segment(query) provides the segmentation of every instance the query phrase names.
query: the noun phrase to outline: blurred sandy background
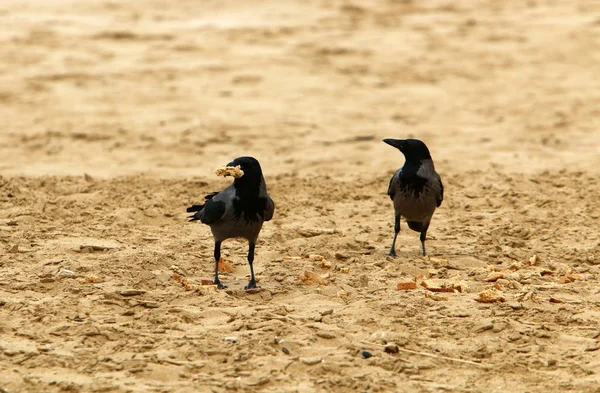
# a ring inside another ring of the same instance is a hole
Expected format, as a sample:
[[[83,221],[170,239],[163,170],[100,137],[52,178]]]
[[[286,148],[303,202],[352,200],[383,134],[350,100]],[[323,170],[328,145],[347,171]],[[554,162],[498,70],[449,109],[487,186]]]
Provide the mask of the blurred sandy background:
[[[202,391],[285,392],[344,391],[455,392],[597,392],[599,387],[600,139],[600,2],[588,1],[436,1],[195,1],[5,0],[0,3],[0,333],[0,392],[189,392]],[[186,223],[185,207],[229,183],[213,175],[215,168],[242,154],[258,157],[277,208],[275,218],[264,227],[255,264],[263,291],[246,295],[246,243],[229,240],[224,247],[234,270],[222,275],[231,290],[217,292],[198,285],[212,274],[212,240],[208,227]],[[396,261],[385,257],[392,235],[392,206],[385,194],[389,177],[404,162],[400,153],[379,141],[386,137],[416,137],[427,142],[446,187],[446,198],[430,226],[429,259],[420,259],[418,235],[403,224]],[[439,285],[460,283],[463,293],[434,293],[419,285],[423,280]],[[501,292],[505,302],[476,303],[477,294],[490,286]],[[301,280],[309,270],[320,276],[324,285],[308,285]],[[416,279],[418,290],[398,291],[395,285]],[[397,344],[401,353],[384,353],[384,342]],[[363,349],[375,355],[363,360]]]

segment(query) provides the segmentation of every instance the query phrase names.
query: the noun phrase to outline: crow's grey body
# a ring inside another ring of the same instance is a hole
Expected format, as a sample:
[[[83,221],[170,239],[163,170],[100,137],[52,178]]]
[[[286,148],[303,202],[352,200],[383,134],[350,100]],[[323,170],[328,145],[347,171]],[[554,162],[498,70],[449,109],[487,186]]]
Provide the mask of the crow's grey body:
[[[254,251],[257,239],[264,222],[272,219],[274,212],[274,203],[267,192],[266,185],[259,163],[253,157],[239,157],[227,166],[235,166],[240,165],[245,174],[241,178],[235,179],[233,184],[219,192],[210,194],[205,197],[205,205],[194,205],[187,209],[188,212],[196,212],[190,219],[190,221],[200,220],[201,222],[210,226],[215,242],[215,274],[214,283],[221,288],[226,288],[220,282],[218,276],[218,264],[220,257],[220,248],[223,241],[230,238],[243,238],[249,241],[248,261],[250,265],[251,279],[245,289],[256,288],[253,269]]]
[[[426,234],[435,209],[440,206],[443,199],[443,186],[440,176],[435,170],[433,161],[425,144],[418,140],[410,139],[404,140],[386,139],[385,142],[399,149],[406,157],[405,165],[394,174],[390,181],[388,188],[388,194],[393,201],[395,216],[395,233],[390,252],[390,256],[396,256],[395,245],[397,235],[400,230],[400,217],[404,216],[410,228],[421,233],[422,253],[426,256],[425,245]]]
[[[236,188],[233,184],[229,186],[209,199],[202,210],[194,215],[204,223],[210,226],[211,230],[216,241],[223,241],[230,238],[242,238],[256,242],[264,221],[268,221],[272,218],[274,211],[274,204],[266,190],[264,179],[261,179],[261,183],[258,196],[253,203],[264,204],[264,208],[262,212],[252,211],[245,211],[242,209],[237,209],[235,205],[240,198],[236,192]],[[212,209],[218,211],[218,220],[205,214]],[[211,207],[218,204],[222,207]]]
[[[408,185],[416,181],[409,176],[403,175],[402,168],[398,170],[392,178],[389,185],[388,194],[393,201],[395,211],[405,218],[408,221],[425,222],[429,222],[436,208],[441,203],[442,189],[442,185],[440,177],[434,169],[432,160],[425,160],[415,175],[425,180],[420,192],[415,192],[415,189]]]

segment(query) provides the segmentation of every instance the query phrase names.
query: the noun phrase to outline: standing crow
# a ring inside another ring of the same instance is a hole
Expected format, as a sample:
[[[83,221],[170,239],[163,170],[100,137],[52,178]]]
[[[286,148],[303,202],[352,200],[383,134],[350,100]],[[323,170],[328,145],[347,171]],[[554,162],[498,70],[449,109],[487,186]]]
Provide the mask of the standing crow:
[[[433,214],[436,208],[440,206],[443,199],[443,185],[439,174],[435,171],[434,164],[427,146],[421,140],[411,139],[400,140],[396,139],[383,139],[384,142],[400,150],[405,156],[405,165],[397,171],[391,179],[388,188],[388,194],[393,201],[395,214],[394,221],[394,236],[389,255],[396,258],[395,245],[397,237],[400,230],[400,217],[404,216],[410,229],[420,232],[423,256],[426,255],[425,246],[426,234]]]
[[[250,266],[251,278],[245,289],[257,288],[253,269],[254,253],[256,242],[264,221],[269,221],[274,215],[274,203],[267,192],[266,185],[259,162],[254,157],[240,157],[226,165],[230,167],[239,166],[244,173],[241,177],[235,179],[231,185],[219,192],[215,192],[205,196],[205,205],[194,205],[188,208],[186,212],[196,212],[190,217],[190,221],[198,220],[210,226],[215,240],[214,256],[215,260],[215,273],[213,283],[221,289],[227,288],[220,281],[218,275],[218,265],[220,258],[221,243],[226,239],[239,237],[247,239],[249,243],[248,261]]]

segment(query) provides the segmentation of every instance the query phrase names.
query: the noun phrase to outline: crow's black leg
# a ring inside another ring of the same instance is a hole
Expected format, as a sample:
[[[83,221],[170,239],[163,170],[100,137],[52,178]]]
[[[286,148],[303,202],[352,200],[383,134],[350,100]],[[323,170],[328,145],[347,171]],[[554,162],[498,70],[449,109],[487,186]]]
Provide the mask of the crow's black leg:
[[[426,255],[425,243],[427,230],[428,230],[429,222],[428,222],[424,224],[424,225],[420,235],[420,239],[422,247],[422,252],[423,256],[427,256]]]
[[[253,266],[254,256],[255,246],[255,242],[250,240],[249,245],[248,257],[248,261],[250,268],[251,276],[250,280],[248,284],[244,289],[248,289],[257,288],[254,273]]]
[[[394,219],[394,235],[393,240],[389,254],[391,256],[395,258],[397,255],[395,251],[395,245],[398,234],[400,231],[400,214],[396,213],[395,212]]]
[[[215,241],[214,257],[215,259],[215,271],[213,283],[220,289],[224,289],[228,287],[224,285],[220,282],[218,275],[218,268],[219,262],[221,255],[221,249],[220,251],[221,245],[221,241]]]

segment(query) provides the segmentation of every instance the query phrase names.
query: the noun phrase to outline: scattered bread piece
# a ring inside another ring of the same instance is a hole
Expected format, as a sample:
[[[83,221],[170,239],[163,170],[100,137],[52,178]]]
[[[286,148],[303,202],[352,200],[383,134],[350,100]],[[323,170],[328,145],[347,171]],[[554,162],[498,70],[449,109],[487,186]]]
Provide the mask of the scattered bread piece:
[[[533,266],[537,265],[539,259],[537,255],[534,254],[530,259],[529,257],[529,264]]]
[[[399,290],[412,290],[417,288],[416,281],[411,281],[407,282],[399,282],[396,287],[398,291]]]
[[[327,285],[325,281],[320,276],[313,272],[308,270],[305,270],[299,277],[299,281],[306,285],[310,285],[314,284],[321,285]]]
[[[504,278],[504,273],[498,272],[493,272],[489,274],[486,279],[487,282],[495,282],[500,279]]]
[[[580,274],[572,273],[569,271],[567,272],[566,272],[564,276],[563,276],[559,279],[559,283],[562,284],[573,282],[576,280],[580,280],[583,278]]]
[[[477,298],[474,300],[482,303],[485,303],[504,302],[505,298],[503,297],[502,292],[494,288],[489,288],[479,293]]]
[[[438,292],[453,293],[459,289],[455,288],[453,284],[445,282],[441,283],[434,283],[430,281],[429,282],[424,280],[422,281],[421,281],[420,285],[427,290],[433,292]]]
[[[232,263],[222,258],[220,258],[218,265],[218,271],[221,272],[233,272],[234,269]]]
[[[320,263],[320,267],[323,269],[330,269],[332,266],[331,262],[330,262],[326,260],[322,260]]]
[[[245,174],[239,165],[234,167],[228,166],[222,167],[217,169],[215,172],[217,176],[231,176],[235,178],[239,178],[243,176]]]

